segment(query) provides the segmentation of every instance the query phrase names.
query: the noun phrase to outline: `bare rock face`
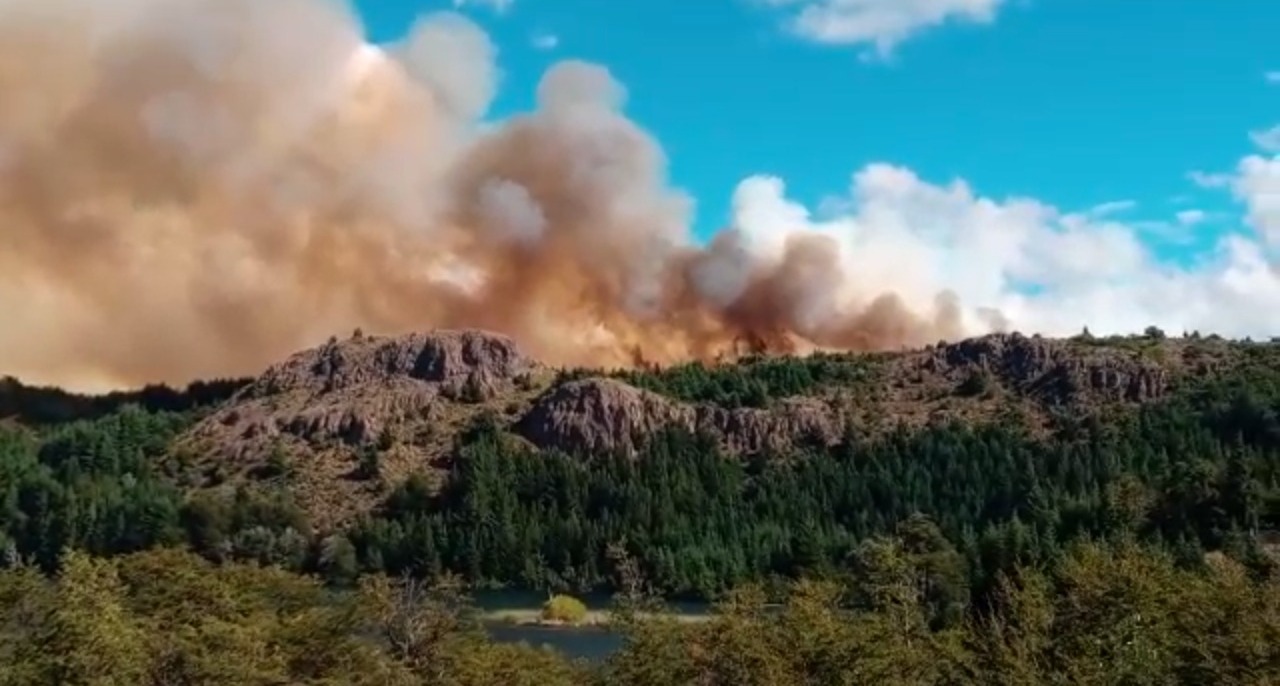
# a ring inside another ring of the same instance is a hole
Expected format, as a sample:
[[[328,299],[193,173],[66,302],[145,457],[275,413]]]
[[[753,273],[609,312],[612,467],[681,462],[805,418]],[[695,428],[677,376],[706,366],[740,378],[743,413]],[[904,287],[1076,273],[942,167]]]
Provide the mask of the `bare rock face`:
[[[800,399],[784,402],[771,409],[738,408],[730,410],[713,406],[693,406],[613,379],[593,378],[562,384],[548,391],[516,425],[516,431],[539,447],[571,451],[606,452],[619,449],[632,454],[652,435],[664,429],[674,428],[706,433],[717,438],[725,450],[732,454],[753,454],[768,450],[783,451],[797,445],[832,445],[840,439],[843,425],[828,405],[812,400]]]
[[[234,455],[261,452],[264,443],[286,436],[314,446],[336,443],[354,445],[373,441],[385,427],[405,422],[437,419],[442,401],[484,402],[514,387],[521,378],[539,367],[522,353],[509,337],[481,331],[445,331],[393,337],[356,336],[301,352],[266,370],[259,378],[230,400],[227,406],[194,428],[192,437],[218,439]]]
[[[1025,336],[1015,333],[991,335],[962,341],[931,350],[921,365],[927,370],[957,378],[977,370],[987,373],[1009,386],[1051,403],[1064,403],[1090,398],[1103,400],[1140,402],[1158,399],[1168,392],[1172,382],[1168,367],[1137,352],[1105,347],[1092,349],[1066,341]]]
[[[832,446],[842,438],[844,424],[839,415],[828,404],[812,399],[786,399],[771,409],[740,408],[731,410],[710,406],[699,408],[699,429],[721,437],[725,450],[734,454],[754,454],[767,451],[780,452],[799,446]]]
[[[535,368],[535,363],[522,354],[511,338],[498,334],[474,330],[456,331],[446,330],[388,338],[357,336],[345,341],[332,340],[324,346],[296,354],[284,362],[268,369],[246,392],[250,397],[262,397],[287,393],[304,392],[317,395],[377,384],[406,380],[424,382],[444,392],[460,393],[465,391],[477,394],[481,399],[491,397],[519,375]]]
[[[665,397],[612,379],[592,378],[559,385],[545,394],[517,424],[516,431],[539,447],[591,452],[605,452],[617,449],[632,451],[650,435],[667,427],[694,428],[695,414],[692,408],[672,401]]]

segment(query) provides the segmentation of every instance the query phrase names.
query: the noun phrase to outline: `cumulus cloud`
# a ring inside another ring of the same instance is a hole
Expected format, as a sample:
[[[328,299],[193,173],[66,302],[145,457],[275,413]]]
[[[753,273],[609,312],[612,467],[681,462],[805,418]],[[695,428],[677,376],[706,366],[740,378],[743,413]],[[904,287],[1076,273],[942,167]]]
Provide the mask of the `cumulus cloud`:
[[[1005,0],[762,0],[766,5],[787,11],[789,29],[802,36],[826,44],[868,45],[881,57],[889,56],[897,45],[923,31],[951,22],[985,24],[993,22]]]
[[[740,186],[734,203],[735,225],[747,230],[758,250],[774,255],[790,236],[815,233],[832,237],[845,272],[876,283],[891,283],[908,308],[928,308],[939,292],[950,291],[963,305],[961,315],[966,331],[986,328],[983,311],[998,310],[1009,327],[1027,332],[1068,335],[1087,325],[1094,333],[1129,333],[1152,323],[1172,331],[1193,330],[1260,336],[1280,332],[1280,277],[1267,257],[1263,241],[1238,233],[1225,236],[1210,253],[1183,267],[1162,263],[1143,239],[1139,227],[1089,213],[1069,213],[1033,199],[982,197],[961,180],[939,185],[922,179],[907,168],[874,163],[854,175],[843,215],[816,220],[808,209],[787,198],[782,181],[768,177],[749,179]],[[1254,208],[1254,223],[1263,239],[1271,235],[1278,205],[1267,205],[1263,184],[1275,182],[1277,167],[1258,162],[1243,164],[1237,184]],[[1203,220],[1203,213],[1190,210],[1177,216],[1184,224]]]
[[[1280,247],[1280,155],[1269,157],[1252,155],[1241,160],[1231,186],[1233,193],[1246,207],[1246,220],[1271,247]]]
[[[543,51],[549,51],[554,49],[559,46],[560,41],[559,37],[555,34],[543,32],[539,32],[532,35],[530,39],[530,43],[535,49]]]

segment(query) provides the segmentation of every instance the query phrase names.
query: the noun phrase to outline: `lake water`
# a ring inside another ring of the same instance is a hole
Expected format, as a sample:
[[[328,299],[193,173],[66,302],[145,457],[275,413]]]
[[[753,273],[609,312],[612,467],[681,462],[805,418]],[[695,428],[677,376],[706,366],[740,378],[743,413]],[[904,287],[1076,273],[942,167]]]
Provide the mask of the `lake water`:
[[[495,641],[515,643],[524,642],[536,647],[546,646],[572,659],[584,659],[591,662],[600,662],[606,659],[622,645],[622,638],[619,634],[605,627],[570,627],[558,628],[504,624],[500,622],[491,622],[486,625],[489,634]]]
[[[602,626],[555,627],[520,624],[498,618],[484,622],[487,632],[495,641],[516,643],[524,642],[536,647],[545,646],[555,650],[570,658],[601,662],[621,647],[622,637],[618,632]],[[477,609],[491,617],[508,613],[534,617],[547,599],[546,595],[533,592],[503,591],[499,592],[480,592],[472,597]],[[576,596],[593,612],[608,612],[612,601],[608,596]],[[672,603],[667,606],[678,614],[695,615],[705,614],[709,606],[699,603]]]

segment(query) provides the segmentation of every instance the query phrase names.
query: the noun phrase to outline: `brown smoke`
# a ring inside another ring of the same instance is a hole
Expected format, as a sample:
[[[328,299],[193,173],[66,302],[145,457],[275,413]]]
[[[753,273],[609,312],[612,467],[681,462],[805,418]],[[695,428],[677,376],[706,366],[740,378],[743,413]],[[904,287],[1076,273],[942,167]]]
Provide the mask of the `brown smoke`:
[[[624,93],[603,68],[567,61],[551,68],[538,87],[537,111],[491,126],[478,125],[498,81],[492,45],[480,30],[454,14],[423,18],[403,44],[379,52],[363,44],[359,23],[335,2],[313,0],[0,0],[0,370],[38,382],[112,385],[252,373],[287,353],[357,327],[388,333],[443,327],[484,327],[513,335],[533,354],[551,363],[621,365],[713,357],[740,349],[891,348],[960,335],[958,304],[943,296],[934,312],[911,313],[895,298],[845,272],[826,236],[792,234],[780,259],[760,260],[732,228],[700,248],[688,238],[689,199],[665,186],[665,157],[652,139],[620,113]]]

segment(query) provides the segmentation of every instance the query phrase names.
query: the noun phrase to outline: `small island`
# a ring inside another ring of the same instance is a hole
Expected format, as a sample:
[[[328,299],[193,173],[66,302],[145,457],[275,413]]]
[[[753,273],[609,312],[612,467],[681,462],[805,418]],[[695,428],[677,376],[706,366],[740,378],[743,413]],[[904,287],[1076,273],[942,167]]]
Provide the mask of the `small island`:
[[[578,626],[584,623],[590,615],[585,604],[575,597],[564,594],[557,594],[550,597],[543,606],[537,621],[538,626]]]
[[[518,626],[557,628],[604,627],[609,624],[608,611],[590,610],[582,600],[568,594],[558,593],[551,595],[540,607],[510,608],[487,612],[487,620]]]

